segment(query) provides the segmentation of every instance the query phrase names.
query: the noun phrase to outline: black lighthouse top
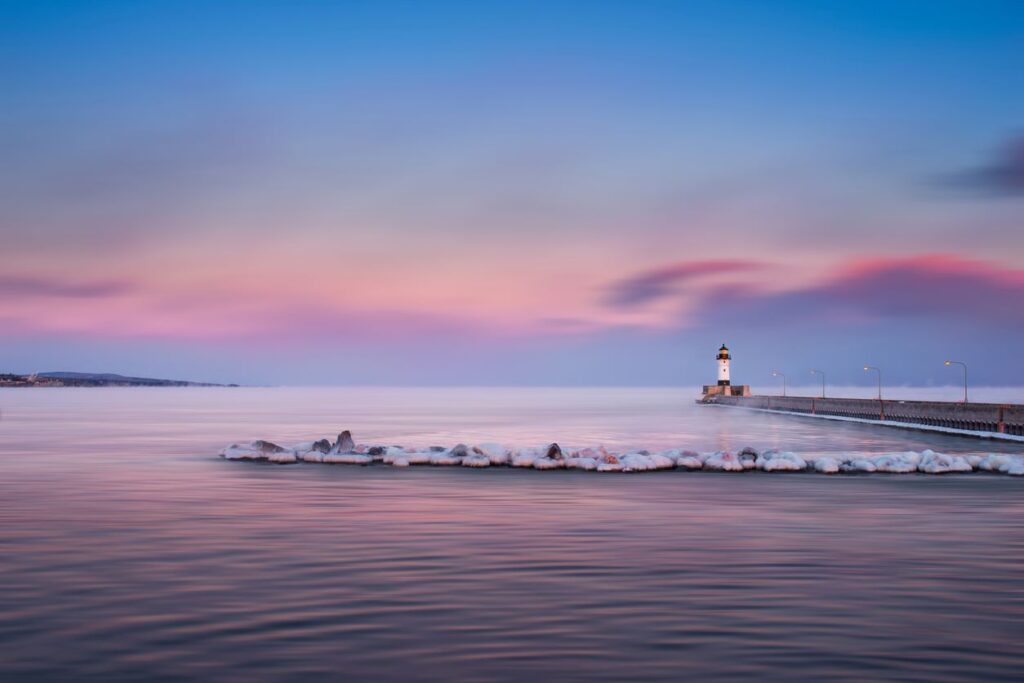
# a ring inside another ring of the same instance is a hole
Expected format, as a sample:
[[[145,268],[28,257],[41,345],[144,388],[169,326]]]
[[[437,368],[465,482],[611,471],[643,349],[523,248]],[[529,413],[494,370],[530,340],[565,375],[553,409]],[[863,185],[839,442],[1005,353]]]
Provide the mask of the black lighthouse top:
[[[723,343],[718,352],[717,359],[721,360],[726,358],[726,360],[730,359],[730,354],[729,350],[724,343]]]

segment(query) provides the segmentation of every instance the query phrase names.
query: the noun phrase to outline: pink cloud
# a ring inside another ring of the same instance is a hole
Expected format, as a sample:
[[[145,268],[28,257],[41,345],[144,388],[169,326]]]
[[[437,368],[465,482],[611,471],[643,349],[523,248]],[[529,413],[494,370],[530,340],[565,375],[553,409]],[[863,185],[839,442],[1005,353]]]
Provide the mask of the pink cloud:
[[[1019,302],[1024,299],[1024,270],[1009,268],[994,263],[945,254],[924,254],[906,257],[877,257],[851,262],[820,283],[778,293],[767,293],[751,287],[718,289],[704,299],[697,318],[700,324],[717,324],[726,320],[751,324],[785,324],[795,321],[819,320],[848,323],[894,318],[929,317],[954,321],[982,321],[993,324],[1024,325],[1024,309]]]

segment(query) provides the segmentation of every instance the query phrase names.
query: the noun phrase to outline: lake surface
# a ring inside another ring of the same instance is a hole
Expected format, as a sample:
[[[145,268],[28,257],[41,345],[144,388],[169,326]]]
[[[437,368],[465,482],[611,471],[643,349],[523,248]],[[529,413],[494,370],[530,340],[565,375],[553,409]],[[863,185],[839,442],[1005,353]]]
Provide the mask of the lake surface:
[[[1024,663],[1024,480],[998,476],[739,474],[671,471],[628,475],[495,469],[272,465],[224,461],[215,455],[226,443],[261,438],[287,443],[353,431],[357,442],[424,445],[499,441],[518,446],[549,443],[711,450],[752,445],[807,453],[864,451],[1020,452],[1023,447],[956,437],[694,405],[692,392],[657,389],[158,389],[0,389],[0,679],[413,680],[921,680],[1018,680]]]

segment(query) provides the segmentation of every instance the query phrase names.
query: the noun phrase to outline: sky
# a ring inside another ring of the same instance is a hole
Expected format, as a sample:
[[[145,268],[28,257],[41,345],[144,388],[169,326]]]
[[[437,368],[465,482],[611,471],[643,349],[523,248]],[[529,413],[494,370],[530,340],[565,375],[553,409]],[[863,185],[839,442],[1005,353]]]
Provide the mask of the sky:
[[[863,365],[881,366],[888,384],[954,385],[962,378],[942,360],[967,361],[975,381],[996,386],[1024,382],[1024,3],[979,1],[509,2],[147,2],[0,2],[0,372],[91,371],[250,384],[521,385],[697,385],[715,380],[714,353],[723,341],[733,350],[733,382],[764,385],[778,369],[796,383],[818,367],[837,383],[872,383]]]

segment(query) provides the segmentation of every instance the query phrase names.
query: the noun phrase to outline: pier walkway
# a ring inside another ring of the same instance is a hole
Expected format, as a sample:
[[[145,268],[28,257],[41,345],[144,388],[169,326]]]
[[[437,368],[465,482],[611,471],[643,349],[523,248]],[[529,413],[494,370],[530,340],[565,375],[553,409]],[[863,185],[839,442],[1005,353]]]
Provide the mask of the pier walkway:
[[[988,436],[997,438],[1001,435],[1020,438],[1024,437],[1024,405],[1013,404],[974,403],[807,397],[707,395],[702,399],[702,403],[734,406],[776,412],[862,420],[912,428],[933,428],[938,431],[954,430],[976,436]]]

